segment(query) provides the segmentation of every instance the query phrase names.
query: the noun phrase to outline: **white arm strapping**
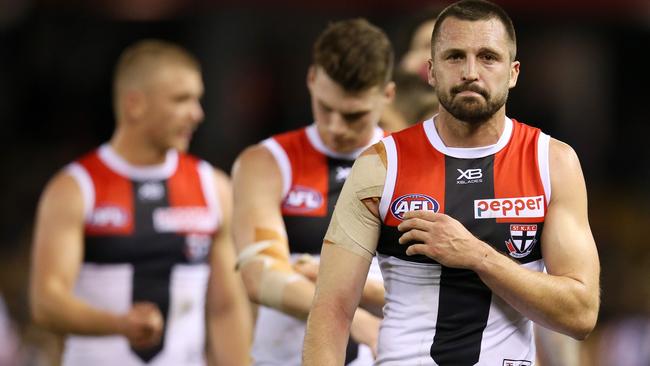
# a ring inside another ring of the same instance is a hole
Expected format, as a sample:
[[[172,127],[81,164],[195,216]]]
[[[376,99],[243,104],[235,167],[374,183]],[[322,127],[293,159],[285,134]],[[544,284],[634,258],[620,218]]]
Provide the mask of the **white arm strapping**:
[[[275,245],[284,245],[275,240],[262,240],[251,244],[241,251],[238,257],[236,268],[240,269],[244,267],[249,263],[256,261],[262,262],[262,267],[260,275],[260,281],[258,299],[261,304],[280,310],[283,308],[283,296],[285,287],[291,283],[305,277],[297,273],[292,273],[291,267],[289,263],[280,257],[276,257],[263,252],[267,249],[271,248]]]

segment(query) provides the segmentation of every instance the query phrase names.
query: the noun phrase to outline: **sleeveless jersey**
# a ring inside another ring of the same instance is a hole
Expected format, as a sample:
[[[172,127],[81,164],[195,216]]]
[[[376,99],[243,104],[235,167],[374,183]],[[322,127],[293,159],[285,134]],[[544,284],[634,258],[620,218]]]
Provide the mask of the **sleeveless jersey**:
[[[318,133],[315,124],[310,126],[273,136],[261,142],[273,155],[282,174],[283,184],[283,200],[281,204],[281,210],[286,229],[292,261],[305,253],[317,256],[320,254],[323,238],[327,229],[336,201],[356,157],[369,146],[380,141],[385,135],[381,129],[377,128],[371,141],[368,145],[348,154],[341,154],[327,148]],[[305,322],[268,307],[260,306],[256,323],[252,354],[256,366],[278,365],[285,366],[300,365],[305,328]],[[357,366],[373,365],[373,360],[369,347],[359,345],[350,340],[346,353],[346,365]],[[377,263],[370,268],[369,278],[381,279]]]
[[[67,171],[75,178],[81,189],[85,205],[84,258],[75,289],[76,295],[93,306],[117,313],[126,313],[134,302],[146,301],[156,303],[166,321],[161,343],[149,349],[137,351],[131,348],[124,336],[69,336],[66,341],[62,365],[204,365],[204,319],[205,295],[209,270],[207,259],[213,236],[218,227],[220,212],[212,168],[209,163],[188,155],[170,151],[162,165],[139,167],[131,165],[123,159],[108,145],[103,146],[68,166]]]
[[[407,246],[397,243],[401,233],[396,229],[406,211],[425,209],[447,214],[461,222],[473,235],[525,267],[538,271],[544,270],[540,239],[550,195],[548,160],[549,137],[535,128],[506,118],[504,132],[495,145],[475,148],[451,148],[445,146],[437,133],[434,123],[431,119],[383,139],[387,157],[387,175],[380,203],[381,231],[377,251],[386,289],[386,303],[379,341],[377,365],[486,365],[513,366],[534,365],[535,355],[531,322],[491,291],[473,271],[446,267],[425,256],[409,256],[405,254]]]

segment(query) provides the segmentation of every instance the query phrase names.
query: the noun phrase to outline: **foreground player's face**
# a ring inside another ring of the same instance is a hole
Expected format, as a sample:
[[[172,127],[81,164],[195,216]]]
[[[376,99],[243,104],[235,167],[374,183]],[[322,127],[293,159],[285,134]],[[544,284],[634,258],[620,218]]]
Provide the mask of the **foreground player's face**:
[[[502,23],[496,19],[476,21],[466,21],[451,17],[443,21],[440,32],[434,46],[434,56],[429,65],[429,80],[431,85],[435,87],[441,106],[456,119],[470,123],[481,123],[486,121],[504,106],[508,96],[509,89],[515,86],[519,70],[519,62],[510,60],[510,50],[511,42]]]
[[[308,86],[311,97],[312,109],[318,132],[327,147],[337,152],[348,153],[365,146],[370,143],[384,107],[392,98],[393,86],[391,82],[385,87],[376,86],[364,91],[351,93],[344,90],[340,85],[330,78],[322,68],[317,66],[311,66],[308,76]]]
[[[200,101],[203,94],[203,83],[199,72],[190,67],[178,65],[161,66],[153,75],[146,88],[146,132],[149,142],[157,148],[164,150],[172,148],[182,151],[187,151],[193,133],[204,117],[204,113]]]

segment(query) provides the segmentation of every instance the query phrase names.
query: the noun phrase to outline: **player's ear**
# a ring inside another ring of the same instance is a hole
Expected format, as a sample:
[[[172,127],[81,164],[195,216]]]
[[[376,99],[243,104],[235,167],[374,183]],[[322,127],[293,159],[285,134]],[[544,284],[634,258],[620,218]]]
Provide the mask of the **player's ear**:
[[[315,82],[317,67],[316,65],[311,65],[308,70],[306,80],[307,86],[310,91],[312,90],[314,82]]]
[[[141,118],[144,114],[146,110],[147,104],[146,96],[141,90],[137,89],[132,89],[125,92],[123,98],[124,107],[124,111],[128,117],[132,120],[137,120]]]
[[[396,86],[395,82],[391,81],[385,85],[383,93],[384,97],[386,98],[388,102],[392,102],[394,99],[396,92]]]
[[[433,61],[431,58],[427,60],[427,74],[428,82],[431,86],[435,88],[436,84],[435,74],[434,72],[433,65]]]
[[[509,84],[509,88],[513,88],[516,84],[518,79],[518,77],[520,70],[520,62],[518,61],[513,61],[512,63],[511,61],[511,66]]]

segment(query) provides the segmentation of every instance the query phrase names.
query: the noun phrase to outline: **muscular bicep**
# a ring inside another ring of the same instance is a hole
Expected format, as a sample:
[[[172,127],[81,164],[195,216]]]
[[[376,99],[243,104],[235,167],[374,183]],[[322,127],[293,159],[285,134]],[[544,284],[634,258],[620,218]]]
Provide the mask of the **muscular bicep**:
[[[279,309],[285,309],[283,299],[283,288],[296,278],[289,262],[289,246],[280,207],[281,203],[283,182],[279,167],[270,152],[261,144],[247,149],[241,154],[234,166],[233,173],[234,201],[233,230],[238,254],[237,265],[241,272],[250,300]]]
[[[270,152],[264,146],[258,145],[246,149],[238,158],[233,168],[233,188],[235,204],[233,214],[233,229],[236,245],[239,251],[257,241],[256,231],[267,229],[275,232],[279,235],[286,237],[286,232],[280,209],[282,194],[283,180],[278,166]]]
[[[323,302],[334,302],[345,307],[346,312],[351,314],[358,305],[360,301],[362,290],[365,284],[370,264],[370,262],[341,246],[333,245],[325,245],[322,249],[316,292],[316,301]]]
[[[52,291],[72,291],[83,257],[83,239],[84,203],[80,189],[76,181],[66,173],[60,173],[52,179],[45,189],[39,202],[34,232],[31,291],[35,301],[40,301]]]
[[[599,264],[597,251],[588,221],[587,204],[587,194],[584,180],[578,159],[574,151],[569,146],[552,139],[549,154],[551,177],[552,196],[549,204],[542,236],[542,250],[548,274],[572,278],[583,284],[592,292],[597,293],[599,273]]]

